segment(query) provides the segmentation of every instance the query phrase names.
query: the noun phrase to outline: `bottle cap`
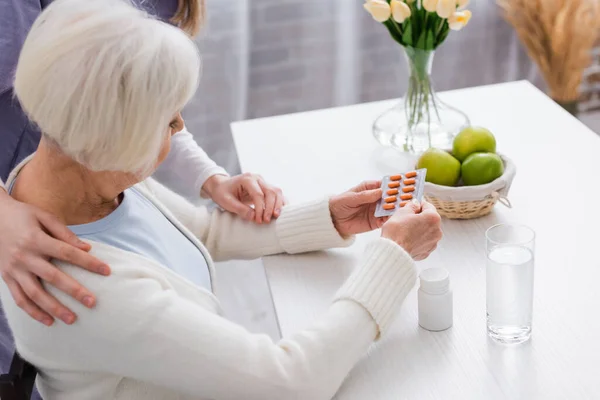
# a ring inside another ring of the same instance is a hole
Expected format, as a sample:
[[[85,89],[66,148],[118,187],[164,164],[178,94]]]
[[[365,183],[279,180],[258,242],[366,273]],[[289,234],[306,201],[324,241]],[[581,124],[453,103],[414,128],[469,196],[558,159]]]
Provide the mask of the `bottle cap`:
[[[440,294],[444,293],[449,289],[449,285],[450,281],[449,273],[446,269],[442,268],[430,268],[422,271],[419,276],[420,280],[420,288],[424,291],[431,294]]]

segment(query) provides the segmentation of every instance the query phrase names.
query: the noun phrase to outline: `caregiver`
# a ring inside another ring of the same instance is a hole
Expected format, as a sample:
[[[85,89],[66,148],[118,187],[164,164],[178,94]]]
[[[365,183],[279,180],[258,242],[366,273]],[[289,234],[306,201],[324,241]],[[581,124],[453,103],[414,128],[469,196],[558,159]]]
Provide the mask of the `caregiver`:
[[[43,289],[38,280],[46,281],[90,307],[95,305],[95,295],[48,262],[48,258],[57,258],[80,266],[90,271],[105,275],[110,273],[109,267],[89,254],[90,246],[78,240],[74,234],[54,218],[41,210],[15,201],[0,186],[0,274],[10,286],[12,295],[30,316],[47,324],[52,324],[54,316],[66,323],[73,323],[77,316]],[[202,195],[211,198],[224,209],[257,223],[268,223],[279,215],[283,202],[281,191],[265,182],[259,176],[247,174],[229,177],[225,170],[216,165],[196,143],[186,128],[173,137],[171,153],[154,175],[157,180],[184,196],[191,197]],[[14,98],[13,79],[20,49],[34,20],[52,0],[1,0],[0,8],[0,181],[5,180],[9,172],[24,158],[32,153],[39,143],[40,132],[34,124],[29,123],[18,101]],[[190,36],[197,34],[204,17],[204,0],[134,0],[146,11],[181,28]]]

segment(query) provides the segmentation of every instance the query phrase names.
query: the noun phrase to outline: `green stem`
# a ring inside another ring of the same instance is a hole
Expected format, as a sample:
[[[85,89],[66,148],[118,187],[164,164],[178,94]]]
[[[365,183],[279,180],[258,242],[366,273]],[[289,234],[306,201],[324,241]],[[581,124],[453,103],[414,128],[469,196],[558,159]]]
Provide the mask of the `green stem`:
[[[434,107],[438,120],[442,119],[441,118],[439,114],[439,111],[437,107],[437,103],[434,101],[432,103]],[[429,82],[428,89],[430,95],[433,96],[433,89],[431,83],[432,82]]]
[[[430,147],[432,147],[431,136],[430,128],[431,124],[431,118],[430,114],[429,103],[428,103],[430,91],[428,90],[429,86],[430,88],[429,81],[427,81],[427,87],[425,91],[425,95],[426,101],[425,105],[427,114],[427,125],[428,145]]]
[[[444,25],[445,21],[444,19],[441,19],[440,24],[438,27],[437,31],[436,32],[436,38],[438,37]]]
[[[430,129],[432,114],[430,108],[430,101],[433,96],[432,86],[430,80],[429,71],[432,55],[432,51],[417,49],[407,47],[405,48],[410,70],[409,85],[405,100],[406,113],[409,124],[409,132],[414,130],[420,123],[426,123],[427,139],[430,148],[432,146],[431,133]],[[436,114],[438,114],[437,106],[434,104]]]
[[[390,20],[392,24],[395,28],[400,36],[401,38],[403,34],[403,33],[400,28],[396,22],[393,18],[390,18]]]

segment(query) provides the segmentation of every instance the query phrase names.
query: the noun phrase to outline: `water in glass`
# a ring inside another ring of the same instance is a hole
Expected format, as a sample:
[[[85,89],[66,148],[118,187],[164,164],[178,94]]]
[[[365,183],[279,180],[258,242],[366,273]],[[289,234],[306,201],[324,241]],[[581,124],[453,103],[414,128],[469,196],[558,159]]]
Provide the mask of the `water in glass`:
[[[525,246],[513,245],[501,245],[495,247],[488,252],[486,272],[487,314],[487,324],[488,334],[495,340],[505,343],[520,343],[528,340],[531,334],[531,329],[533,298],[534,257],[531,249]]]

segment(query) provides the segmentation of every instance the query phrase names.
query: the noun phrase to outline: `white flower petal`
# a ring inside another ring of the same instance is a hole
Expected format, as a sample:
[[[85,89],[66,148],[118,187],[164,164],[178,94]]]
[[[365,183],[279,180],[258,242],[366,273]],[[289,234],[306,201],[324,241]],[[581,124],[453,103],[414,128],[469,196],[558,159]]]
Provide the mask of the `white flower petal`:
[[[437,4],[438,6],[438,0],[423,0],[422,5],[425,10],[429,12],[436,12]]]
[[[411,15],[411,9],[407,4],[402,1],[398,0],[391,0],[390,4],[392,12],[393,19],[399,23],[403,23],[405,19],[409,18]]]
[[[456,9],[456,0],[439,0],[436,9],[437,14],[442,18],[448,18]]]
[[[450,23],[449,21],[449,27],[451,30],[458,31],[462,29],[465,25],[462,23],[458,22],[454,22]]]
[[[382,0],[368,0],[364,5],[364,7],[371,15],[376,21],[381,22],[385,22],[390,18],[391,14],[391,10],[390,6],[386,1]]]

